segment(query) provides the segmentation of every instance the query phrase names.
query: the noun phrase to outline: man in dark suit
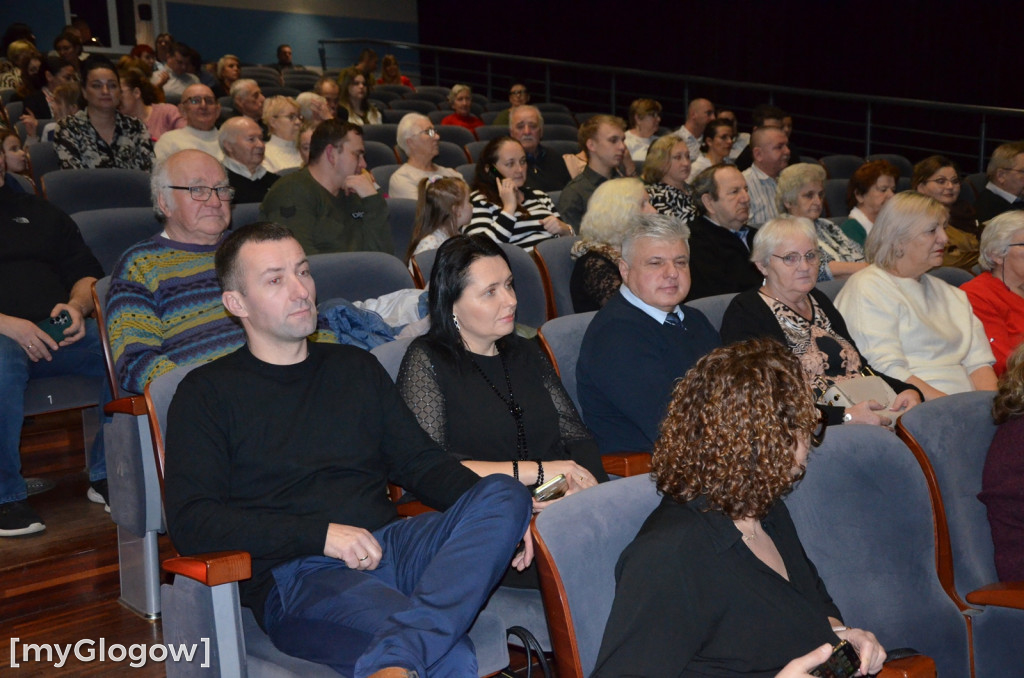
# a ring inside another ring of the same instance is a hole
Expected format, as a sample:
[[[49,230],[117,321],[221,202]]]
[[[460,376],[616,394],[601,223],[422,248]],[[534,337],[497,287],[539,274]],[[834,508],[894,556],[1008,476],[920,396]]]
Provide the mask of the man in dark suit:
[[[1021,197],[1024,192],[1024,142],[1013,142],[1000,145],[993,153],[987,168],[988,183],[985,188],[978,196],[974,204],[978,221],[984,223],[993,217],[1006,211],[1024,209],[1024,198]]]

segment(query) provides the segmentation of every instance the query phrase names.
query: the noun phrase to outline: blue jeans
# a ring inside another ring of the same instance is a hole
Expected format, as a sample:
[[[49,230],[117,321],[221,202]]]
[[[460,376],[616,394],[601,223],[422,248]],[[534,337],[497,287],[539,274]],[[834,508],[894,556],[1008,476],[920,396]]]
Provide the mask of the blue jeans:
[[[0,336],[0,504],[24,500],[27,496],[25,482],[21,475],[20,440],[24,416],[24,393],[29,379],[69,375],[106,376],[102,347],[94,319],[86,319],[86,335],[74,344],[51,351],[52,361],[41,360],[33,363],[22,346],[8,336]],[[102,480],[107,477],[101,426],[88,457],[90,481]],[[108,380],[103,378],[99,402],[101,407],[111,399]]]
[[[507,476],[496,475],[483,478],[444,513],[428,513],[391,523],[373,532],[384,552],[378,568],[368,571],[349,570],[341,560],[320,556],[301,558],[281,565],[272,570],[276,585],[270,590],[265,607],[265,626],[274,645],[287,654],[330,665],[343,674],[361,678],[383,668],[396,666],[418,671],[420,676],[477,678],[477,665],[474,648],[466,633],[506,569],[529,524],[532,509],[529,494],[521,484]]]

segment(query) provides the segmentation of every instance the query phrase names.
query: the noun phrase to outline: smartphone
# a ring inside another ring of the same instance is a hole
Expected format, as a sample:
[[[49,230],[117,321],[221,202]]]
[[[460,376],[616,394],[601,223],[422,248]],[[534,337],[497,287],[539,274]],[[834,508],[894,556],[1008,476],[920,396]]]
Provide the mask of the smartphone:
[[[562,497],[568,489],[568,484],[563,474],[559,474],[534,489],[533,496],[537,501],[548,501]]]
[[[844,640],[835,646],[828,660],[811,671],[811,675],[820,678],[851,678],[856,673],[860,666],[859,657],[852,645],[848,641]]]
[[[63,310],[55,317],[47,318],[36,324],[55,341],[59,343],[65,339],[64,331],[70,327],[72,322],[71,316],[67,310]]]

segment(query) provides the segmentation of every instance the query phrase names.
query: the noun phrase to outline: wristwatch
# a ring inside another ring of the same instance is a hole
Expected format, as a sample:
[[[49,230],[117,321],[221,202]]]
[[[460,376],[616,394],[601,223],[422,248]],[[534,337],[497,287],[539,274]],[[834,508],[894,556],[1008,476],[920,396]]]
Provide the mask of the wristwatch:
[[[843,420],[844,424],[852,421],[853,417],[850,413],[846,412],[845,414],[844,412]]]

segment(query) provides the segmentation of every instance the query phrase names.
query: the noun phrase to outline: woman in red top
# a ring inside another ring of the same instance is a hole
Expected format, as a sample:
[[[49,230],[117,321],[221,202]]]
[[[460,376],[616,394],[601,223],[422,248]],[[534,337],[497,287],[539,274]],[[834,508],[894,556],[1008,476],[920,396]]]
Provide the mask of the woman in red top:
[[[394,55],[388,54],[383,57],[382,64],[381,77],[377,79],[377,84],[393,84],[402,85],[411,89],[415,92],[415,88],[410,79],[406,76],[401,74],[397,59]]]
[[[472,130],[483,125],[483,121],[471,113],[472,99],[472,92],[470,86],[463,84],[455,84],[448,95],[449,102],[454,110],[453,114],[447,116],[441,121],[441,125],[457,125]]]

